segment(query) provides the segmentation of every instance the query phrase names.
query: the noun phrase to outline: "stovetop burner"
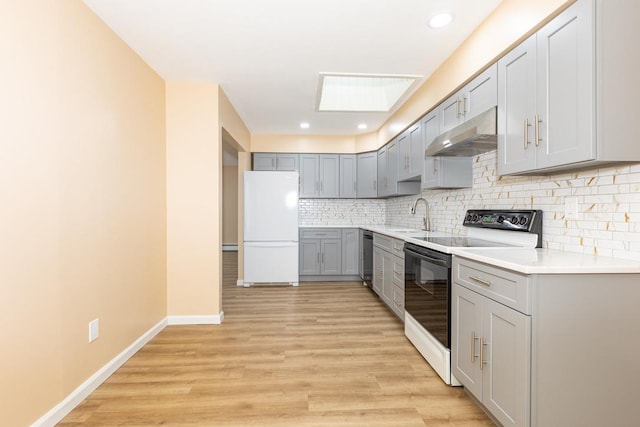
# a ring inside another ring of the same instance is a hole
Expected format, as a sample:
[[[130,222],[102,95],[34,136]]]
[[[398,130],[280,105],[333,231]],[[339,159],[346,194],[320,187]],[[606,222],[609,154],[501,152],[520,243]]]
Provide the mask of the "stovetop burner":
[[[420,239],[427,242],[447,247],[502,247],[513,246],[508,244],[492,241],[473,238],[463,237],[426,237]]]

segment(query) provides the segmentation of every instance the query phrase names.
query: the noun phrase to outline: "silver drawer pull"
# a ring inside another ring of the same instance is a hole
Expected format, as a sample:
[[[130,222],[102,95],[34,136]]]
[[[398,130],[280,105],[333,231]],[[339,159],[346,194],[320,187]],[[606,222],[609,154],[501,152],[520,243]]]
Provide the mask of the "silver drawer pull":
[[[474,276],[469,276],[469,280],[470,279],[479,283],[486,286],[491,286],[491,282]]]

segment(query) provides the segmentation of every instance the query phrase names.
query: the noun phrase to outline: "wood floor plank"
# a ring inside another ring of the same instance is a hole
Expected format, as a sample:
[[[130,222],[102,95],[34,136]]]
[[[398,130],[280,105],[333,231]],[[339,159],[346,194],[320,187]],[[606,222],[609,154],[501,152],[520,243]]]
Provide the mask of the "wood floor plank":
[[[327,282],[301,283],[299,287],[264,286],[245,288],[236,286],[236,253],[224,252],[223,308],[225,316],[223,325],[171,326],[161,332],[63,420],[59,426],[276,426],[281,427],[298,426],[493,426],[492,422],[461,389],[446,386],[404,336],[402,324],[370,290],[355,282],[331,283]]]

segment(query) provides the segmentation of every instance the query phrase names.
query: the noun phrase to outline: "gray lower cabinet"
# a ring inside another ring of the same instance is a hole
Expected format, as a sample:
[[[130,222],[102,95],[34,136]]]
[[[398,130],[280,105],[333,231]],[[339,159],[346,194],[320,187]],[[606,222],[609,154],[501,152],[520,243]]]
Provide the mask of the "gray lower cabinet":
[[[378,157],[377,152],[365,152],[357,155],[357,198],[376,198],[377,196],[378,179],[377,172],[378,167],[377,166]]]
[[[453,188],[468,188],[472,186],[473,157],[450,157],[442,156],[434,157],[426,156],[423,161],[422,184],[422,189]],[[421,125],[423,144],[425,150],[429,147],[435,138],[440,135],[440,109],[436,108],[421,118]]]
[[[452,266],[452,320],[451,339],[452,373],[503,426],[550,427],[581,426],[619,426],[636,425],[640,415],[640,408],[634,398],[637,394],[637,385],[629,378],[640,378],[640,368],[637,360],[640,313],[637,309],[639,274],[525,274],[454,255]]]
[[[359,228],[300,228],[299,253],[300,276],[331,276],[327,280],[353,280],[359,277]],[[314,277],[310,277],[305,280],[316,280]]]
[[[529,396],[531,364],[530,356],[531,322],[530,317],[457,284],[453,284],[452,297],[454,309],[452,340],[455,344],[454,356],[452,361],[454,374],[467,389],[473,395],[505,426],[530,426],[530,414]]]
[[[397,316],[404,321],[404,253],[403,251],[404,241],[380,234],[374,233],[374,250],[373,264],[374,271],[373,280],[373,289]]]
[[[342,244],[341,248],[342,258],[342,275],[360,275],[360,265],[359,260],[360,252],[359,248],[360,244],[359,228],[353,228],[351,229],[342,229]]]
[[[253,170],[260,171],[299,171],[299,155],[292,153],[253,153]]]
[[[299,262],[300,276],[311,275],[338,275],[342,274],[342,259],[341,248],[342,240],[340,230],[331,229],[326,231],[318,232],[310,230],[306,232],[307,236],[312,235],[316,235],[313,237],[302,237],[299,242]],[[325,237],[320,237],[321,234],[325,234]]]

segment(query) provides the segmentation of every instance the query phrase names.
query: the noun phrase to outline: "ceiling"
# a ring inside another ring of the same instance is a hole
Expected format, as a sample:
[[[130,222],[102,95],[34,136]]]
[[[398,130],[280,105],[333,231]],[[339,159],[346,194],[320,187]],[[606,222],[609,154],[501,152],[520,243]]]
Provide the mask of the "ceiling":
[[[159,0],[84,0],[86,4],[161,76],[168,81],[202,81],[218,83],[227,95],[249,129],[253,134],[330,134],[355,135],[377,130],[392,113],[316,112],[319,73],[338,73],[422,75],[415,90],[502,0]],[[454,22],[444,29],[434,30],[427,26],[428,19],[438,11],[452,11],[455,16]],[[309,122],[309,129],[300,129],[300,122]],[[359,123],[367,123],[367,129],[357,129]]]

